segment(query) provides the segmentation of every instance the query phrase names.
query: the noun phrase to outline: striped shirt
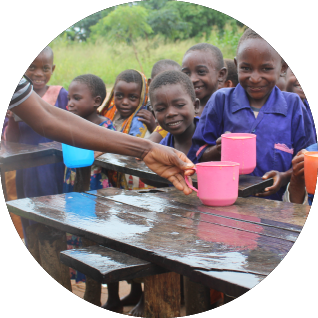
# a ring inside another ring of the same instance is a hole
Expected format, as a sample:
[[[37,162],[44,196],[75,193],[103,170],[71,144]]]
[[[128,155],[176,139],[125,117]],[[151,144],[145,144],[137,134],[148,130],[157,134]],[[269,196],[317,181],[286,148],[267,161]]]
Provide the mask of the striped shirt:
[[[13,95],[9,106],[8,109],[12,109],[14,107],[19,105],[27,99],[31,94],[33,90],[33,86],[31,80],[29,80],[25,75],[20,81]]]

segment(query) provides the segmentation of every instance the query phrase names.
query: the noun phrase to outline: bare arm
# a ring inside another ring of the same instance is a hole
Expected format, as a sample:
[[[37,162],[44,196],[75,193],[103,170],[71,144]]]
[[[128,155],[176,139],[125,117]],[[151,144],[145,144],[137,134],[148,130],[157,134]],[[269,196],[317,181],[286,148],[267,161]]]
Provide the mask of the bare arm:
[[[135,137],[106,129],[90,122],[78,116],[56,107],[50,105],[40,98],[36,93],[32,92],[31,96],[21,104],[11,109],[37,132],[42,135],[48,138],[78,147],[104,152],[114,153],[137,157],[143,159],[147,166],[156,173],[172,182],[175,187],[187,194],[193,192],[186,185],[183,174],[192,175],[194,170],[185,171],[183,170],[191,169],[194,165],[184,154],[172,148],[153,143],[149,140]]]

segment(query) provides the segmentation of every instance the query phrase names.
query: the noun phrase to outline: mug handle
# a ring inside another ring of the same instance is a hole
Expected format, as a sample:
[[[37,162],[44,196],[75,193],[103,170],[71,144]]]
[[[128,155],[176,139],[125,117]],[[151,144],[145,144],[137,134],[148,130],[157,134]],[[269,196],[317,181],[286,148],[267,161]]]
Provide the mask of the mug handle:
[[[188,186],[190,188],[196,192],[198,192],[198,190],[190,184],[189,180],[190,176],[185,176],[185,179],[186,183]],[[197,171],[197,169],[198,168],[194,167],[191,169],[188,170],[193,170]]]

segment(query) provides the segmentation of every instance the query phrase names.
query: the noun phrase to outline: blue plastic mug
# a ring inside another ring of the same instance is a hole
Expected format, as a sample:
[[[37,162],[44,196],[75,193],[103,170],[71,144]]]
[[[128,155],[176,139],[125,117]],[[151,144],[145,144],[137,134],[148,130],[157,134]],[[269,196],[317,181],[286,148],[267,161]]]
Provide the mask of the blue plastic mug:
[[[66,167],[71,168],[78,168],[90,166],[93,164],[94,160],[94,151],[85,149],[79,148],[65,144],[62,143],[63,160]]]

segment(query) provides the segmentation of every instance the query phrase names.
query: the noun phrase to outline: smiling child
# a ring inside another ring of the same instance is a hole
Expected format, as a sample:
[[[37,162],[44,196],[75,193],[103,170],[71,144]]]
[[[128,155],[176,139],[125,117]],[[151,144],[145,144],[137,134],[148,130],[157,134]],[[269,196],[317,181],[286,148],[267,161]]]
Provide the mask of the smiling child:
[[[63,163],[57,163],[55,164],[45,165],[26,169],[18,170],[16,176],[17,194],[18,198],[43,196],[44,195],[50,195],[62,193],[63,185],[63,179],[64,167]],[[66,110],[67,102],[67,91],[61,86],[51,86],[47,85],[55,69],[53,58],[53,50],[49,47],[45,47],[30,65],[25,73],[32,81],[34,90],[43,99],[50,104]],[[7,127],[5,131],[6,140],[9,141],[35,145],[42,143],[52,142],[52,140],[44,137],[35,132],[29,125],[22,121],[15,121],[13,117],[10,117]]]
[[[191,47],[184,55],[182,63],[182,71],[190,77],[194,87],[196,96],[200,101],[200,107],[196,114],[200,116],[211,95],[219,88],[219,83],[224,83],[227,73],[226,67],[224,67],[224,62],[222,53],[219,48],[207,43],[200,43]]]
[[[310,119],[301,100],[297,95],[281,91],[275,86],[281,73],[286,72],[287,66],[279,55],[267,42],[251,29],[246,29],[239,42],[235,60],[238,70],[239,84],[234,88],[223,88],[214,93],[205,108],[198,124],[192,140],[193,144],[188,155],[189,159],[195,162],[201,162],[215,160],[220,160],[221,146],[217,141],[224,131],[253,133],[257,135],[257,166],[251,175],[270,177],[274,177],[274,183],[272,187],[267,188],[262,196],[268,196],[268,198],[280,200],[291,175],[290,171],[292,158],[300,150],[314,143],[314,138],[310,123]]]

